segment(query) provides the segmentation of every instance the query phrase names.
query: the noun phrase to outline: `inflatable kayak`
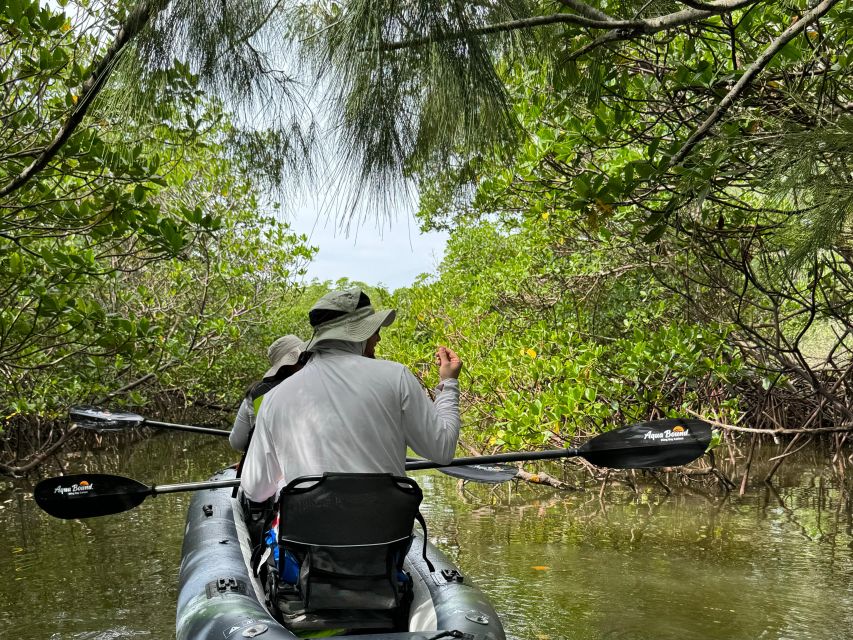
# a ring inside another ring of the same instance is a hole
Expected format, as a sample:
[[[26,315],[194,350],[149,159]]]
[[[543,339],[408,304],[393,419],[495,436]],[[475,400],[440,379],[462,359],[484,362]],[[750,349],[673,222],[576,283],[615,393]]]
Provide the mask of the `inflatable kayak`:
[[[294,608],[286,626],[273,615],[269,597],[251,567],[251,544],[240,501],[232,496],[232,489],[220,488],[197,492],[192,499],[187,516],[180,571],[180,587],[177,608],[177,640],[225,640],[260,637],[264,640],[293,640],[300,637],[358,638],[362,640],[438,640],[442,638],[460,638],[466,640],[506,640],[500,619],[482,592],[436,548],[416,534],[402,560],[401,580],[405,580],[406,595],[402,618],[397,614],[393,628],[380,628],[381,624],[351,624],[349,629],[306,631],[297,623],[312,616]],[[322,597],[334,615],[345,614],[347,598],[360,597],[356,589],[340,593],[341,606],[328,604],[336,592],[323,592],[319,583],[312,588],[318,603]],[[232,468],[215,475],[211,480],[224,480],[236,476]],[[299,507],[297,501],[290,508],[294,514]],[[370,518],[364,518],[364,527],[370,526]],[[319,498],[305,495],[314,503]],[[303,568],[300,579],[306,578]]]

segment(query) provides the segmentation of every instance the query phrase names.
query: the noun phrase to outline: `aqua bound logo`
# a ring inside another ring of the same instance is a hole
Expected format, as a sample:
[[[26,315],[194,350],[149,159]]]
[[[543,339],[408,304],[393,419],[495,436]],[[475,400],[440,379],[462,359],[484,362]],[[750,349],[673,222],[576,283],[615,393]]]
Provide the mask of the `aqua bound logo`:
[[[87,480],[83,480],[78,483],[65,487],[59,486],[54,489],[54,494],[67,495],[76,495],[86,493],[94,489],[94,485]]]
[[[666,442],[679,441],[690,435],[689,429],[686,428],[680,425],[677,425],[670,430],[660,431],[649,431],[644,434],[643,439],[659,440]]]

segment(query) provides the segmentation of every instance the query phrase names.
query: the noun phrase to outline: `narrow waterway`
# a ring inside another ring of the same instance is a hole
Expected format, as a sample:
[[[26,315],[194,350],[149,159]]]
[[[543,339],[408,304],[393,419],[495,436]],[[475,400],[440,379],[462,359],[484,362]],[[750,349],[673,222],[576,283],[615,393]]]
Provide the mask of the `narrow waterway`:
[[[424,510],[432,537],[491,598],[511,638],[518,640],[688,640],[692,639],[833,640],[853,637],[853,525],[850,483],[822,467],[822,455],[805,453],[783,466],[775,488],[752,487],[744,497],[724,497],[717,491],[678,491],[668,497],[661,487],[650,486],[637,493],[615,484],[600,498],[597,488],[572,493],[510,483],[496,487],[466,484],[432,471],[416,475],[425,492]],[[60,521],[43,514],[32,501],[27,484],[7,485],[0,495],[0,638],[31,640],[173,639],[180,549],[189,494],[161,495],[124,514],[79,521]],[[205,479],[213,471],[233,461],[233,454],[222,440],[168,433],[113,452],[65,459],[68,472],[89,471],[125,475],[151,484]]]

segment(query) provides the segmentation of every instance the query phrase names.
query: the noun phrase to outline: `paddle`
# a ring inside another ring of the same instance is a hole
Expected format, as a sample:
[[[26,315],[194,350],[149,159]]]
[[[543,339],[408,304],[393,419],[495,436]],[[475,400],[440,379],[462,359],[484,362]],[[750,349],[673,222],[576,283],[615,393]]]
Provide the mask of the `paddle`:
[[[137,414],[128,412],[113,412],[92,406],[74,406],[69,411],[69,420],[79,428],[103,432],[115,432],[144,426],[172,430],[228,437],[231,431],[218,429],[154,421]]]
[[[509,480],[517,475],[517,469],[499,463],[562,458],[581,457],[598,466],[612,468],[635,469],[680,466],[700,457],[707,449],[711,440],[711,425],[701,420],[664,419],[644,422],[615,429],[593,438],[579,448],[560,449],[535,452],[498,454],[456,459],[446,467],[440,467],[441,472],[458,477],[488,483],[497,483]],[[437,468],[434,462],[407,458],[406,470]]]
[[[511,480],[517,476],[519,470],[517,467],[506,464],[473,464],[460,467],[439,467],[438,470],[447,475],[470,481],[489,484],[497,484]],[[424,462],[424,459],[418,458],[406,457],[406,463]]]
[[[137,414],[128,412],[114,412],[92,406],[74,406],[69,411],[69,419],[80,428],[102,432],[115,432],[144,426],[227,437],[231,431],[178,424],[154,421]],[[458,469],[440,469],[443,473],[466,480],[485,483],[498,483],[510,480],[517,475],[517,468],[505,465],[474,465]],[[407,460],[416,461],[419,459],[407,458]]]
[[[710,433],[710,426],[699,420],[674,420],[670,419],[645,422],[610,431],[591,440],[579,449],[562,449],[545,452],[536,452],[525,459],[485,456],[474,458],[477,462],[453,463],[446,467],[436,467],[432,462],[407,457],[407,463],[425,463],[430,466],[406,466],[412,470],[430,468],[438,468],[442,473],[466,480],[484,483],[500,483],[513,479],[517,474],[517,469],[500,462],[570,457],[580,456],[597,465],[614,468],[639,468],[683,465],[676,456],[674,462],[661,461],[655,450],[655,438],[646,439],[645,428],[656,429],[658,433],[680,425],[687,429],[691,423],[700,440]],[[155,421],[134,413],[124,412],[113,412],[92,406],[75,406],[68,411],[72,422],[81,428],[103,432],[113,432],[144,426],[227,437],[231,431]],[[638,452],[631,450],[637,446],[631,443],[639,439],[644,441],[640,448],[651,455],[649,464],[642,463]],[[625,463],[619,463],[620,456],[614,452],[616,448],[625,448],[628,453]],[[608,451],[605,461],[596,461],[599,451]],[[691,449],[679,447],[677,456]],[[700,452],[688,460],[698,457],[707,447],[707,442]],[[499,454],[499,456],[514,456],[517,454]]]
[[[580,447],[534,452],[515,452],[485,456],[458,458],[446,465],[426,460],[406,462],[406,471],[435,468],[444,469],[474,465],[572,457],[582,457],[593,464],[613,468],[651,468],[677,466],[688,463],[703,455],[711,441],[711,426],[703,421],[670,419],[645,422],[616,429],[593,438]],[[34,494],[37,504],[50,515],[63,519],[83,518],[123,512],[141,504],[147,496],[167,493],[239,486],[240,480],[235,479],[153,486],[148,486],[131,479],[103,474],[81,474],[47,479],[37,484]]]
[[[77,474],[46,479],[35,485],[34,496],[37,504],[47,513],[57,518],[70,519],[92,517],[117,513],[129,510],[139,505],[149,496],[170,493],[229,487],[239,484],[239,480],[225,480],[156,485],[149,486],[132,479],[108,474]]]

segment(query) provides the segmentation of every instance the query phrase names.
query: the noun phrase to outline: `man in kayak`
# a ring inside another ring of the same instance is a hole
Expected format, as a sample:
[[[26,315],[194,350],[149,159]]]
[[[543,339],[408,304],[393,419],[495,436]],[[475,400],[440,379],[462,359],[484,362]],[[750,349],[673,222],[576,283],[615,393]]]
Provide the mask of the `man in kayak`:
[[[275,494],[281,486],[298,477],[333,472],[405,474],[406,448],[410,447],[419,455],[441,463],[448,463],[454,456],[460,427],[458,377],[462,367],[462,361],[451,349],[441,346],[436,351],[440,380],[434,403],[430,401],[417,379],[405,366],[391,361],[375,359],[375,348],[380,339],[379,330],[394,322],[395,310],[374,311],[368,296],[358,288],[326,294],[310,310],[308,319],[315,332],[305,350],[314,354],[298,376],[290,377],[268,392],[257,416],[256,430],[248,451],[242,477],[242,490],[250,500],[260,502]]]
[[[240,406],[228,441],[233,448],[242,452],[246,452],[249,442],[251,433],[255,426],[255,420],[264,396],[281,382],[301,369],[300,357],[304,350],[306,343],[297,336],[290,334],[277,339],[268,347],[267,354],[271,365],[264,375],[262,380],[249,387]]]

